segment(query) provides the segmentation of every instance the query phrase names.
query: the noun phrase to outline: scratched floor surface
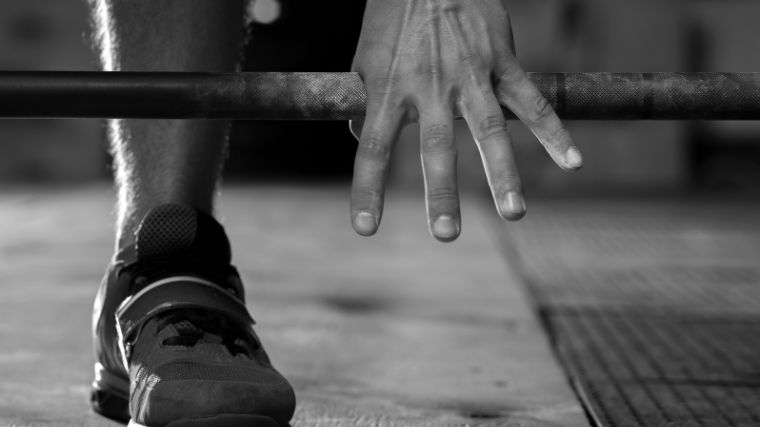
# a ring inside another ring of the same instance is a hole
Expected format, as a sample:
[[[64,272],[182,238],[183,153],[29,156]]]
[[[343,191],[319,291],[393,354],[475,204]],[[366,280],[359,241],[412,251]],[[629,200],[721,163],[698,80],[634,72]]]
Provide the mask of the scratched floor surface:
[[[299,400],[294,426],[486,425],[490,426],[586,426],[586,418],[552,354],[518,280],[507,265],[497,240],[492,206],[473,200],[466,200],[464,237],[454,245],[439,245],[427,236],[422,202],[416,197],[390,196],[381,234],[369,240],[354,236],[348,226],[346,188],[242,187],[224,191],[221,212],[233,240],[235,260],[247,283],[249,307],[259,324],[259,331],[276,365],[293,381]],[[115,426],[90,412],[87,402],[92,361],[89,348],[90,305],[101,273],[111,253],[111,194],[105,186],[76,189],[3,189],[0,194],[0,426]]]

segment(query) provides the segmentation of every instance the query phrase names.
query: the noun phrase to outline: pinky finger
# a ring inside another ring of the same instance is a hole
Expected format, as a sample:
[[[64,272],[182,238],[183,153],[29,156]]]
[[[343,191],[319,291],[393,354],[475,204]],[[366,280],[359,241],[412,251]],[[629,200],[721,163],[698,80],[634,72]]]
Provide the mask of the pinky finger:
[[[556,112],[523,70],[512,55],[502,60],[497,69],[496,93],[499,101],[505,105],[524,123],[528,126],[560,168],[570,171],[579,169],[583,164],[582,157],[570,134],[564,127]]]

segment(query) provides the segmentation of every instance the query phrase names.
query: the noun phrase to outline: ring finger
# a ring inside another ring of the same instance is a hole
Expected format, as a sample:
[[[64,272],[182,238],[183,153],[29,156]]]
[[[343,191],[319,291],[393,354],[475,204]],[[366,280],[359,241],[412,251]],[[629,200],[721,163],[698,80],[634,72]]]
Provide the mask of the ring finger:
[[[489,185],[498,210],[501,216],[509,220],[517,220],[523,217],[526,210],[521,183],[508,130],[507,123],[489,80],[485,77],[477,79],[469,79],[470,83],[463,89],[463,93],[460,99],[460,109],[471,131],[480,151]]]

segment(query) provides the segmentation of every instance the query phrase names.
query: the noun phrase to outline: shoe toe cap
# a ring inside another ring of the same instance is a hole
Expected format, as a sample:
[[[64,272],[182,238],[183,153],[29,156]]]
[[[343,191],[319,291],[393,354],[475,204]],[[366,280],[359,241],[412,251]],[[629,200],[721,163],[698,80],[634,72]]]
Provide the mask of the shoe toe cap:
[[[251,372],[240,372],[235,379],[221,375],[211,378],[203,374],[204,369],[196,369],[201,375],[186,375],[182,378],[162,376],[158,374],[143,382],[144,386],[141,392],[136,389],[131,398],[132,416],[145,425],[164,425],[171,421],[213,417],[221,415],[254,415],[270,417],[285,426],[292,416],[295,408],[295,397],[293,389],[287,381],[273,369],[261,370],[255,375]],[[167,366],[163,366],[159,371],[167,371]]]

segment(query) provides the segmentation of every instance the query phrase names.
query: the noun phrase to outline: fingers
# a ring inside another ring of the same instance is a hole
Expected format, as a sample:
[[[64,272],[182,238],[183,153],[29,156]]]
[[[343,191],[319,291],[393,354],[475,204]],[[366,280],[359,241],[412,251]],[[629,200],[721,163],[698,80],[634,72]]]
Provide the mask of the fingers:
[[[459,235],[461,228],[460,211],[457,184],[456,164],[457,160],[453,124],[453,114],[450,107],[444,103],[438,103],[424,107],[421,111],[420,120],[420,146],[425,188],[428,223],[431,234],[437,239],[444,242],[454,241]]]
[[[366,117],[361,134],[355,160],[351,198],[351,212],[352,226],[357,233],[364,236],[370,236],[376,233],[382,215],[385,185],[391,152],[400,131],[403,115],[403,109],[399,106],[393,106],[388,102],[375,102],[369,101]]]
[[[523,217],[526,211],[526,207],[524,202],[521,183],[514,156],[507,124],[498,101],[493,93],[492,85],[485,79],[471,83],[470,87],[464,89],[460,102],[460,108],[480,151],[489,185],[498,210],[501,216],[509,220],[517,220]]]
[[[509,55],[498,63],[496,73],[497,77],[496,92],[499,100],[513,112],[523,122],[528,126],[553,159],[557,165],[566,170],[571,171],[579,169],[583,164],[582,156],[579,150],[575,145],[569,133],[565,128],[554,110],[522,69],[513,55]]]

